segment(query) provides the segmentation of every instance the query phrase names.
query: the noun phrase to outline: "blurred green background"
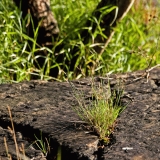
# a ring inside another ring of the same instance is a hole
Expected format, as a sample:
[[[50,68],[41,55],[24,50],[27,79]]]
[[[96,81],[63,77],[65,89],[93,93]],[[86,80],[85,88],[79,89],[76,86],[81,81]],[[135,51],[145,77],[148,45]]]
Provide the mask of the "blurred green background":
[[[100,0],[78,0],[80,1],[72,0],[51,0],[51,8],[58,23],[60,30],[60,34],[58,40],[53,48],[48,50],[47,56],[43,56],[45,62],[43,66],[35,66],[34,62],[38,56],[34,54],[38,51],[46,50],[46,48],[41,48],[34,45],[29,53],[27,49],[28,40],[36,44],[36,39],[30,39],[25,33],[25,25],[21,21],[21,13],[11,0],[1,0],[0,3],[0,83],[13,82],[18,82],[26,80],[30,80],[35,76],[42,80],[48,80],[52,79],[60,81],[78,79],[82,77],[100,75],[104,76],[108,73],[119,73],[128,72],[145,69],[160,63],[159,44],[160,29],[159,10],[158,6],[155,11],[152,7],[144,11],[143,6],[135,8],[134,6],[124,19],[120,22],[116,28],[114,28],[115,32],[114,36],[102,55],[96,54],[91,41],[84,45],[81,35],[81,31],[86,30],[89,32],[91,28],[85,26],[88,19],[97,23],[98,24],[96,18],[91,16]],[[63,55],[64,61],[60,63],[56,63],[55,51],[54,53],[56,47],[61,46],[62,43],[63,47],[59,49],[59,54]],[[59,71],[58,76],[54,78],[49,76],[50,68],[58,67]],[[67,62],[72,60],[77,55],[76,63],[71,71],[70,67]],[[98,28],[92,37],[94,38],[97,34],[101,34],[102,28],[98,27]],[[78,47],[78,51],[75,51],[74,55],[70,53],[74,46]]]

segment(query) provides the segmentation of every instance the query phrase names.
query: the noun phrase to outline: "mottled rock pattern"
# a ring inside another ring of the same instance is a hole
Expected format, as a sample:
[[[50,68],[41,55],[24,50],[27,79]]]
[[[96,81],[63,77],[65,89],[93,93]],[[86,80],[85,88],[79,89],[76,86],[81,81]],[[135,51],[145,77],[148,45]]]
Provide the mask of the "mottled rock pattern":
[[[124,112],[122,112],[117,121],[117,125],[113,134],[113,138],[110,145],[104,147],[103,152],[97,156],[96,152],[98,149],[98,137],[87,130],[84,123],[82,123],[72,108],[74,106],[78,104],[73,96],[72,88],[68,82],[59,83],[59,82],[33,81],[14,84],[2,84],[0,87],[0,126],[6,128],[10,124],[10,120],[6,106],[10,106],[16,131],[21,132],[24,137],[35,134],[33,132],[41,131],[54,141],[62,145],[67,152],[72,152],[72,156],[67,158],[71,159],[88,159],[92,160],[96,159],[117,160],[132,160],[141,159],[156,160],[160,159],[160,150],[159,146],[160,140],[160,69],[155,69],[150,71],[149,77],[142,71],[131,73],[112,75],[110,77],[110,83],[112,88],[116,88],[119,81],[123,82],[125,92],[122,100],[124,104],[130,102]],[[91,96],[91,86],[92,78],[81,79],[81,80],[72,82],[76,88],[83,91],[86,95],[85,99],[86,103]],[[104,86],[108,84],[108,77],[95,77],[94,80],[97,85],[103,78]],[[0,149],[0,154],[2,157],[3,154]],[[24,143],[28,143],[26,139]],[[0,143],[2,147],[2,139]],[[66,159],[66,157],[62,158]]]
[[[16,139],[18,144],[19,150],[19,158],[22,160],[28,160],[32,159],[37,160],[46,160],[46,158],[44,154],[43,154],[41,150],[36,149],[30,144],[25,140],[23,138],[22,134],[20,132],[16,132]],[[10,154],[13,160],[17,158],[17,154],[15,146],[15,142],[13,140],[13,136],[9,130],[4,128],[0,127],[0,159],[3,160],[8,160],[8,159],[7,155]],[[4,136],[6,139],[6,146],[8,147],[5,147],[5,143]],[[25,155],[23,152],[23,146],[25,149]],[[8,154],[7,152],[8,149]]]

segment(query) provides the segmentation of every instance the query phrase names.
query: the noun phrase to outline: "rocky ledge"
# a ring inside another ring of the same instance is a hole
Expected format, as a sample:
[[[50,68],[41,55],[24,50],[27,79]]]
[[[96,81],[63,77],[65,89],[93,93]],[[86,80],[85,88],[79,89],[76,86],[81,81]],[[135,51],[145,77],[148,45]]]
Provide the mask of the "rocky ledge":
[[[7,159],[7,150],[14,160],[16,157],[16,152],[12,130],[8,128],[11,127],[11,119],[8,112],[8,106],[10,107],[19,149],[21,159],[47,159],[52,160],[56,159],[57,150],[61,145],[62,155],[62,160],[83,160],[160,160],[160,87],[160,69],[158,68],[150,71],[151,72],[140,71],[131,73],[110,75],[109,77],[94,77],[94,83],[97,84],[103,80],[103,85],[106,86],[109,80],[111,88],[116,88],[118,82],[123,83],[124,89],[124,94],[122,98],[123,103],[128,104],[127,108],[121,113],[117,120],[115,128],[110,141],[110,144],[105,146],[99,146],[99,140],[97,135],[87,129],[86,124],[80,120],[76,113],[73,111],[73,107],[78,104],[73,95],[73,89],[68,81],[62,83],[56,82],[36,81],[24,82],[16,84],[0,84],[0,159],[3,160]],[[76,89],[83,91],[85,97],[85,101],[92,97],[91,92],[93,78],[88,78],[84,79],[72,81]],[[35,144],[35,137],[43,138],[44,142],[47,138],[49,140],[50,148],[50,153],[45,155]],[[22,155],[21,150],[24,147],[26,157]]]

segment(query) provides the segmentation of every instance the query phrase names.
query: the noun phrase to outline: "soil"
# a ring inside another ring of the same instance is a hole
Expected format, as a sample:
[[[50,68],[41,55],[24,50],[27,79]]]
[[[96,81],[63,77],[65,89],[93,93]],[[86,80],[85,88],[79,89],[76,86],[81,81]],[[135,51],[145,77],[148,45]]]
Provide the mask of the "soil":
[[[73,107],[78,104],[73,95],[73,89],[68,82],[59,83],[59,82],[32,81],[15,84],[2,84],[0,87],[0,127],[0,159],[6,159],[6,153],[3,138],[5,136],[9,145],[9,153],[16,158],[15,153],[11,152],[15,149],[12,137],[8,132],[7,126],[11,127],[10,122],[10,118],[8,113],[7,106],[10,106],[16,133],[21,135],[18,139],[18,144],[24,143],[24,147],[26,147],[33,142],[34,134],[38,136],[42,132],[44,140],[45,137],[49,138],[52,151],[51,158],[48,153],[47,157],[43,154],[34,146],[31,148],[27,148],[26,154],[29,159],[54,159],[56,156],[58,145],[62,145],[62,160],[70,160],[74,159],[89,160],[159,160],[160,158],[160,93],[160,68],[152,70],[148,73],[141,71],[130,73],[113,75],[109,76],[109,81],[112,89],[118,90],[120,81],[120,86],[124,86],[124,93],[122,100],[123,105],[127,105],[126,109],[118,117],[115,128],[108,145],[104,145],[100,142],[97,134],[87,128],[87,125],[81,121],[77,115],[73,110]],[[91,89],[93,80],[92,78],[87,78],[72,82],[77,89],[83,91],[85,97],[84,101],[87,103],[92,97]],[[104,88],[108,83],[108,77],[99,77],[94,78],[95,85],[98,85],[103,80]]]

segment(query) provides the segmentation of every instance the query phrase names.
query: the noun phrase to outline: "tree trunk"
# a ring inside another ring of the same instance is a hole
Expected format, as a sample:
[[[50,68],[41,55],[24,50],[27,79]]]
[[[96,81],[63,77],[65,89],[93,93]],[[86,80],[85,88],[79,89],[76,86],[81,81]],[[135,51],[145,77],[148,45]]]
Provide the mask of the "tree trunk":
[[[113,26],[114,27],[116,27],[117,22],[119,22],[128,12],[133,4],[135,0],[102,0],[98,5],[93,15],[98,21],[101,17],[100,26],[100,27],[104,29],[103,32],[103,34],[108,38],[106,39],[100,35],[96,36],[94,41],[95,45],[97,43],[102,44],[101,46],[97,46],[95,47],[95,51],[100,54],[102,54],[107,46],[111,39],[114,34]],[[111,7],[110,8],[115,6],[116,8],[111,11],[111,12],[107,14],[102,17],[100,16],[102,15],[101,10],[104,6],[105,8],[107,6]],[[93,24],[92,29],[93,34],[97,26],[96,24]],[[89,25],[91,25],[91,22],[88,22]],[[85,39],[85,42],[87,42],[89,41]]]
[[[21,9],[23,14],[23,18],[25,18],[28,13],[31,14],[34,24],[34,28],[36,28],[40,22],[40,27],[38,33],[37,43],[41,46],[46,46],[52,48],[54,44],[53,45],[52,39],[54,38],[55,39],[59,33],[59,30],[56,19],[54,17],[50,9],[50,0],[14,0],[17,6]],[[103,33],[107,38],[107,39],[99,35],[94,40],[93,44],[98,43],[103,44],[100,46],[98,46],[94,48],[97,54],[102,54],[104,50],[107,46],[113,35],[114,34],[113,27],[115,27],[118,21],[119,21],[124,17],[131,7],[134,1],[135,0],[102,0],[98,5],[92,16],[99,20],[101,17],[100,26],[100,27],[104,29]],[[27,33],[30,37],[34,38],[33,26],[30,20],[28,20],[27,23]],[[116,8],[114,9],[109,13],[102,16],[102,14],[100,10],[104,7],[108,7],[106,6],[112,7],[116,6]],[[89,31],[85,31],[85,32],[81,33],[82,37],[82,40],[84,37],[84,43],[88,44],[88,42],[91,38],[87,32]],[[92,33],[94,33],[96,29],[97,25],[96,23],[92,24],[92,22],[88,21],[86,25],[88,27],[92,26]],[[67,62],[65,63],[70,65],[70,70],[73,70],[76,60],[76,55],[75,57],[71,62]],[[60,63],[64,61],[63,57],[61,54],[57,59],[57,63]],[[54,75],[55,77],[58,72],[58,69],[54,69],[50,75]],[[62,46],[58,46],[56,49],[56,53],[59,53],[59,48],[63,48],[63,43]],[[75,47],[71,52],[71,54],[75,54],[75,49],[77,52],[78,48]],[[37,61],[41,64],[39,65],[43,65],[44,61],[44,59]]]
[[[50,0],[13,0],[18,7],[19,7],[22,12],[22,16],[24,20],[28,14],[32,17],[34,24],[32,24],[31,20],[28,16],[26,24],[27,34],[32,38],[34,38],[34,34],[33,29],[36,29],[38,26],[39,24],[39,29],[38,33],[37,42],[40,46],[53,46],[52,41],[53,38],[56,38],[59,33],[59,30],[56,19],[55,19],[51,10],[50,9]]]

